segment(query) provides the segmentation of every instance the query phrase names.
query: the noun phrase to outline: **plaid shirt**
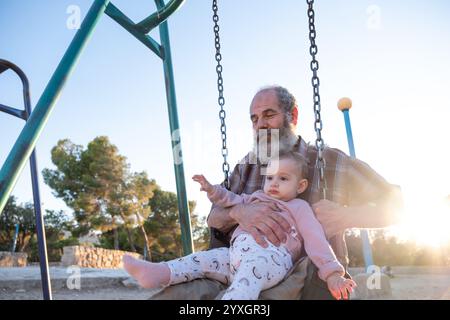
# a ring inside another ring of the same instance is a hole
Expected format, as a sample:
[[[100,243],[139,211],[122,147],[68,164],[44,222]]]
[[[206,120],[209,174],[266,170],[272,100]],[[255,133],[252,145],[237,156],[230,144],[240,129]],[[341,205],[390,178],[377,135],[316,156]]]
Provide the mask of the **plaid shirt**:
[[[364,162],[350,157],[338,149],[326,147],[323,154],[325,162],[326,198],[342,205],[353,206],[362,205],[374,202],[391,190],[392,186]],[[261,173],[262,164],[250,164],[250,154],[247,154],[235,167],[229,178],[231,191],[237,194],[250,194],[263,188],[264,177]],[[317,147],[307,144],[300,136],[293,149],[303,155],[309,162],[309,170],[308,177],[309,185],[306,191],[298,196],[311,204],[315,203],[320,200],[322,195],[319,171],[315,166],[317,155]],[[345,231],[328,239],[339,261],[346,267],[348,266],[348,253],[345,241]],[[221,241],[225,246],[234,228],[225,235],[216,229],[212,228],[211,237],[211,247],[218,247],[217,241]],[[211,212],[213,212],[215,206],[213,205]]]

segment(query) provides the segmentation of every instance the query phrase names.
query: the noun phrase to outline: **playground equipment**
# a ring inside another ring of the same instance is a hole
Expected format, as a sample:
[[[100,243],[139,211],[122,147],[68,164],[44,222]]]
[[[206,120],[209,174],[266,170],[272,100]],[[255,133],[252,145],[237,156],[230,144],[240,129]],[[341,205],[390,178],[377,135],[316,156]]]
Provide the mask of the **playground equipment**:
[[[171,0],[166,4],[161,0],[155,0],[157,11],[140,22],[136,24],[108,0],[94,0],[86,16],[47,85],[14,145],[0,171],[0,212],[2,211],[26,161],[30,156],[65,84],[75,66],[80,55],[87,43],[101,16],[106,14],[119,24],[160,58],[163,63],[172,148],[178,154],[174,154],[174,166],[183,249],[185,255],[193,252],[193,246],[190,223],[190,217],[186,193],[183,163],[176,160],[181,154],[181,139],[178,133],[179,127],[168,26],[166,19],[183,4],[185,0]],[[323,153],[325,144],[321,134],[322,126],[319,87],[320,83],[318,75],[319,64],[316,58],[317,51],[315,23],[314,0],[306,0],[308,7],[307,11],[309,27],[310,52],[312,59],[310,67],[313,74],[312,78],[316,139],[315,143],[318,153],[316,164],[320,174],[322,198],[326,198],[327,185],[324,176],[325,162],[323,158]],[[220,112],[222,140],[222,153],[224,160],[223,168],[226,184],[228,180],[229,167],[227,160],[226,134],[222,72],[219,34],[217,0],[213,0],[215,42],[217,67]],[[51,299],[51,290],[49,283],[47,268],[41,264],[41,269],[44,294],[44,299]],[[45,236],[41,217],[40,226],[43,232],[37,234],[40,241],[40,250],[45,251]],[[160,43],[151,38],[147,33],[159,26]],[[46,263],[46,256],[41,258]],[[48,285],[44,285],[45,280]]]
[[[17,241],[19,230],[19,224],[15,224],[15,230],[14,234],[13,241],[11,248],[11,253],[14,253],[16,251],[16,247]]]
[[[33,194],[33,198],[37,233],[40,265],[42,284],[44,299],[51,299],[50,281],[49,276],[44,223],[42,214],[40,197],[36,154],[33,146],[30,158],[31,176]],[[6,60],[0,59],[0,74],[10,69],[18,75],[22,82],[23,90],[24,110],[20,110],[15,108],[0,104],[0,111],[4,112],[24,120],[28,123],[30,115],[32,114],[30,92],[29,82],[24,72],[16,65]],[[15,252],[15,246],[18,230],[18,225],[16,225],[16,232],[15,234],[12,252]],[[9,193],[6,197],[6,201],[9,197]],[[1,208],[0,211],[1,212],[3,208]]]
[[[352,106],[352,101],[348,98],[343,98],[338,101],[338,109],[343,112],[346,129],[346,133],[349,147],[349,152],[351,157],[355,158],[356,157],[351,126],[350,119],[349,111]],[[371,249],[368,231],[364,229],[360,230],[363,246],[363,251],[365,264],[366,268],[367,273],[368,267],[373,265],[372,251]]]
[[[29,112],[27,121],[0,171],[0,212],[2,211],[27,159],[29,158],[65,84],[75,66],[80,55],[87,43],[100,18],[104,14],[109,16],[123,27],[159,57],[163,63],[170,128],[172,140],[172,150],[176,145],[177,155],[174,154],[174,166],[182,235],[182,240],[184,255],[193,252],[193,245],[190,225],[190,217],[186,193],[183,164],[179,161],[175,161],[175,157],[181,155],[181,138],[175,134],[179,129],[173,72],[168,27],[166,19],[183,4],[185,0],[172,0],[165,4],[163,0],[155,0],[157,11],[140,22],[136,24],[123,13],[108,0],[95,0],[89,10],[80,27],[61,60],[36,105],[33,112]],[[41,257],[41,270],[44,294],[44,299],[51,299],[51,289],[48,275],[47,260],[46,255]],[[40,217],[38,231],[39,247],[41,252],[46,252],[44,228],[41,215]],[[146,34],[159,25],[160,44]],[[21,113],[5,107],[4,111],[17,115]],[[35,204],[40,203],[39,199],[35,200]]]

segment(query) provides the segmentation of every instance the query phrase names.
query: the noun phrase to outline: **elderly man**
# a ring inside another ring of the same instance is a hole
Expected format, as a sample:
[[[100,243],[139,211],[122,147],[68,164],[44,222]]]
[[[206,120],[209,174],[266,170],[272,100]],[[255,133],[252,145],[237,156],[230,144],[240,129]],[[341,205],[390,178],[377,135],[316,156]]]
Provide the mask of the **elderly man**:
[[[256,137],[261,137],[260,132],[264,132],[264,139],[270,146],[275,133],[279,140],[279,151],[292,150],[302,153],[309,161],[309,189],[300,196],[310,203],[339,261],[347,268],[348,258],[344,235],[345,230],[349,228],[382,228],[393,224],[397,221],[402,202],[401,194],[398,187],[390,184],[362,161],[351,158],[339,150],[326,147],[323,154],[325,162],[325,179],[327,187],[326,199],[321,199],[321,190],[322,186],[318,170],[315,166],[317,155],[317,149],[295,134],[298,117],[298,107],[294,96],[285,88],[278,86],[271,86],[262,89],[255,94],[250,107],[250,117]],[[290,230],[289,224],[279,215],[275,206],[263,203],[254,203],[225,208],[213,206],[208,218],[208,224],[211,229],[211,247],[229,246],[229,236],[238,224],[245,230],[250,233],[261,246],[267,246],[266,239],[277,246],[286,239],[286,232]],[[305,257],[297,263],[295,267],[282,283],[275,287],[262,292],[260,298],[267,299],[333,299],[325,284],[317,275],[317,268]],[[250,194],[262,187],[265,163],[258,156],[255,161],[254,155],[259,153],[260,140],[255,139],[256,143],[253,151],[246,155],[234,169],[230,177],[230,188],[231,192]],[[167,288],[151,299],[213,299],[218,297],[225,288],[221,283],[213,280],[201,279]]]

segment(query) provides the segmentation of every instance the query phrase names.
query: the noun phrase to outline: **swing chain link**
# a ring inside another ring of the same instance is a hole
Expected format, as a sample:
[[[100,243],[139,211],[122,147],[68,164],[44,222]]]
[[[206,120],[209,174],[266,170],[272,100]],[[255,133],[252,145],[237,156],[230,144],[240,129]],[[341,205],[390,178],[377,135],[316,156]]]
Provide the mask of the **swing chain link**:
[[[223,68],[221,64],[222,56],[220,52],[221,47],[220,42],[219,30],[220,30],[218,23],[219,19],[218,12],[217,0],[213,0],[212,4],[214,27],[213,29],[215,34],[215,48],[216,50],[215,59],[217,62],[216,70],[217,74],[217,86],[219,95],[218,99],[218,103],[220,107],[219,117],[221,122],[221,127],[220,127],[222,143],[222,152],[223,160],[222,169],[224,173],[224,184],[227,189],[229,188],[229,175],[230,167],[227,161],[228,151],[226,141],[227,143],[226,126],[225,122],[226,114],[224,109],[225,99],[223,93],[223,79],[222,74]]]
[[[318,75],[319,64],[315,57],[318,51],[316,43],[315,14],[313,7],[314,3],[314,0],[306,0],[308,7],[307,14],[308,16],[309,26],[310,54],[312,58],[310,65],[311,70],[313,74],[312,78],[313,96],[315,119],[314,127],[316,132],[316,139],[315,143],[318,154],[316,164],[316,168],[319,168],[320,180],[322,184],[322,198],[326,200],[326,190],[327,188],[324,174],[325,166],[325,160],[323,156],[325,144],[322,135],[322,130],[323,126],[321,118],[321,104],[319,91],[320,81]]]

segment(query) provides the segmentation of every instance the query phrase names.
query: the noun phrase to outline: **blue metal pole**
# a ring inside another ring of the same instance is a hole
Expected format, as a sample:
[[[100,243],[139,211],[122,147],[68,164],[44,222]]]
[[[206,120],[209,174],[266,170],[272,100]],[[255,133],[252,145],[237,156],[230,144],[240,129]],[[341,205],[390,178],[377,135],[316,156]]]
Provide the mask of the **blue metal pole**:
[[[351,100],[347,98],[343,98],[345,99],[340,100],[339,109],[343,112],[345,124],[350,156],[356,158],[355,150],[352,132],[350,118],[349,114],[349,110],[351,107]],[[361,229],[360,232],[362,240],[363,248],[363,252],[366,270],[367,273],[369,267],[373,265],[373,258],[368,231],[364,229]]]
[[[15,231],[14,235],[13,240],[11,251],[11,253],[14,253],[16,250],[16,245],[18,236],[19,228],[19,224],[16,224],[15,227]]]
[[[349,110],[343,110],[344,119],[346,128],[346,132],[348,143],[350,156],[354,158],[356,158],[354,145],[352,132],[350,119],[349,114]]]
[[[57,68],[51,78],[26,124],[20,134],[0,171],[0,212],[2,211],[15,184],[19,176],[25,165],[26,160],[29,158],[59,96],[67,80],[74,68],[82,51],[90,37],[99,19],[104,12],[110,0],[95,0],[81,26],[68,48]]]
[[[52,294],[49,270],[45,228],[41,207],[38,173],[36,150],[33,148],[30,159],[30,165],[32,185],[33,195],[33,200],[35,212],[36,230],[37,234],[39,257],[41,277],[43,296],[44,300],[52,300]],[[25,109],[27,116],[27,120],[28,122],[28,117],[31,113],[31,102],[29,89],[24,92],[25,105]]]

